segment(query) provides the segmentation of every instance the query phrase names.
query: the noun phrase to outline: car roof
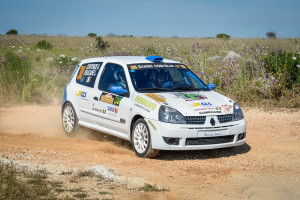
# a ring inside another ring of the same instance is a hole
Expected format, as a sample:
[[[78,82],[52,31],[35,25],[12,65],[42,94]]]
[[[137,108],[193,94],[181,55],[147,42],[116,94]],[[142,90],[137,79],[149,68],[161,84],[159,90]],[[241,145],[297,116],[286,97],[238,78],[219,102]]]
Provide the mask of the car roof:
[[[108,56],[106,57],[98,57],[83,59],[81,62],[81,64],[93,62],[111,62],[127,64],[147,63],[153,63],[153,62],[146,59],[146,56]],[[163,61],[159,63],[176,63],[180,63],[180,62],[168,59],[163,59]]]

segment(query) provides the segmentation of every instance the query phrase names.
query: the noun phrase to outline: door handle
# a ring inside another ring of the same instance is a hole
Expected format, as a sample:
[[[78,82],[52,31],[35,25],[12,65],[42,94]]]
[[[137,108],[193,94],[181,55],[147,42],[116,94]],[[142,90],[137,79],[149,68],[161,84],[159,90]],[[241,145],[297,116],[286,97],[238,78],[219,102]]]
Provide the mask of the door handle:
[[[98,97],[96,97],[92,98],[96,101],[98,101]]]

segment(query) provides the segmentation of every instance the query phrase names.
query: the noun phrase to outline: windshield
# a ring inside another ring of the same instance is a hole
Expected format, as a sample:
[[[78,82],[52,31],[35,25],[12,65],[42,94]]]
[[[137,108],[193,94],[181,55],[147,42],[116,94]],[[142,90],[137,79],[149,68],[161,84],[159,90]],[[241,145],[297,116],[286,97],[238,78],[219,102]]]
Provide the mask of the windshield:
[[[128,65],[129,70],[133,85],[138,92],[176,91],[209,91],[210,89],[190,70],[184,65],[180,64],[157,63],[153,64],[152,63],[148,64],[140,64]]]

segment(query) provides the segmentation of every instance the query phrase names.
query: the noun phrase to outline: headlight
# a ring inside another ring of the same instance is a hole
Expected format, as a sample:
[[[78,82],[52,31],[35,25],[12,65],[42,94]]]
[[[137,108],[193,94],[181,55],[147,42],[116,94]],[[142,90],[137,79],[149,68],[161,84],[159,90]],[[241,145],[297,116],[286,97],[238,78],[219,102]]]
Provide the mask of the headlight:
[[[159,121],[170,123],[181,124],[186,124],[186,121],[182,114],[176,110],[172,108],[164,106],[161,106],[159,112]]]
[[[243,118],[243,113],[241,109],[237,103],[234,103],[233,108],[233,121],[237,121],[243,119],[244,117]]]

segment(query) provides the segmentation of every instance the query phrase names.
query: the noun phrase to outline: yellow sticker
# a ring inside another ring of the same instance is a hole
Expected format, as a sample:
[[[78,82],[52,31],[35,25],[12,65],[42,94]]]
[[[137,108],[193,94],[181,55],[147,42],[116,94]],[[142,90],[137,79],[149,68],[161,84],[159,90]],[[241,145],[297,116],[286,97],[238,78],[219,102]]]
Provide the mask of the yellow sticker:
[[[156,130],[156,128],[152,123],[150,120],[148,120],[149,124],[153,127],[154,130]]]
[[[147,94],[144,94],[157,102],[166,102],[166,98],[164,96],[156,94],[151,93]]]
[[[139,68],[135,65],[133,65],[129,67],[131,67],[131,69],[137,69]]]

